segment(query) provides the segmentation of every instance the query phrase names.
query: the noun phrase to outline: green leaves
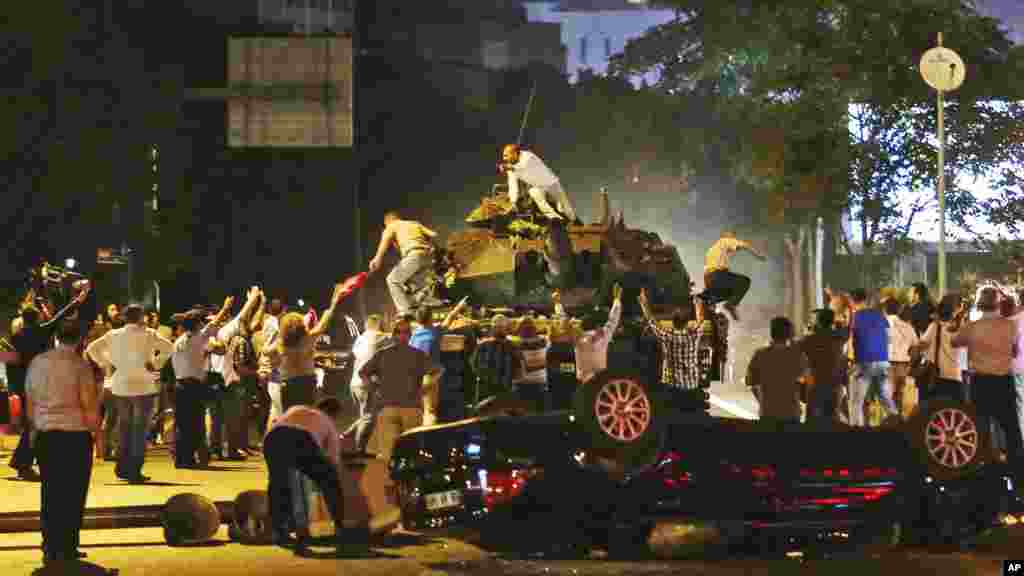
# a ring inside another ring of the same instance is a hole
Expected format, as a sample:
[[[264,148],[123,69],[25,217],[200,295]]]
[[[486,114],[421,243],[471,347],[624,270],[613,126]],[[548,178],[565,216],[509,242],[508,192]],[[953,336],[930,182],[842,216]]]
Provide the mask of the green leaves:
[[[668,91],[682,99],[700,98],[712,113],[718,133],[729,132],[740,145],[715,147],[734,175],[762,192],[768,211],[795,223],[814,211],[848,209],[870,217],[878,240],[895,240],[912,216],[898,210],[900,193],[933,185],[936,159],[934,94],[920,78],[918,64],[922,52],[935,45],[937,32],[944,32],[944,45],[957,51],[968,64],[968,78],[962,89],[948,96],[947,125],[949,144],[947,163],[950,173],[982,174],[1017,157],[1021,148],[1020,129],[1024,116],[1018,105],[994,105],[990,101],[1022,94],[1016,71],[1024,68],[1021,49],[1012,45],[995,20],[978,15],[971,2],[956,0],[921,0],[888,4],[871,0],[797,0],[775,2],[674,0],[663,4],[677,9],[679,17],[630,43],[611,69],[622,77],[657,70],[663,75],[655,88]],[[961,222],[978,210],[949,178],[953,219]]]

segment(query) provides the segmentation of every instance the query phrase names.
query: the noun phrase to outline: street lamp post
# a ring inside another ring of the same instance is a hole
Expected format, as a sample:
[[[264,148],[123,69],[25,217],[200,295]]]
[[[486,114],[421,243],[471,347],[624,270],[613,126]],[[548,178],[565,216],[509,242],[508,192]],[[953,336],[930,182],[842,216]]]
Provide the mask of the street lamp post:
[[[937,46],[925,52],[921,59],[920,68],[921,74],[925,82],[937,91],[937,128],[939,144],[936,192],[939,206],[938,281],[939,295],[945,295],[947,282],[946,275],[945,192],[945,160],[946,142],[944,120],[944,93],[959,88],[965,79],[966,69],[963,61],[956,52],[943,47],[943,36],[940,31],[937,38]]]

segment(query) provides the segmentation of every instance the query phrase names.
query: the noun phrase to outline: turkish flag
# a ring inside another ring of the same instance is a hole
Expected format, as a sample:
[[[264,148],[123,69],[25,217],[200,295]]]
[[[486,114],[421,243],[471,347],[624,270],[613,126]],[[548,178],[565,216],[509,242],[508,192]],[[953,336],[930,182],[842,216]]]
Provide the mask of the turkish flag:
[[[368,276],[368,272],[361,272],[346,279],[338,285],[343,296],[346,297],[352,294],[356,290],[363,286]]]

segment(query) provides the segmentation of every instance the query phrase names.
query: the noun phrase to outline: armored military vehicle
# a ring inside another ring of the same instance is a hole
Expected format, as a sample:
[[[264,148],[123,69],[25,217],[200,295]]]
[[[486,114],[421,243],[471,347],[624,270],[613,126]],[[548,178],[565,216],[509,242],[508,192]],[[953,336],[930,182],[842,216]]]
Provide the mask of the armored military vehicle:
[[[567,309],[586,309],[602,303],[607,307],[609,288],[617,282],[626,289],[627,316],[637,312],[634,305],[640,288],[646,288],[654,307],[684,305],[689,302],[691,290],[690,278],[675,248],[662,242],[656,233],[626,227],[623,216],[613,219],[608,215],[608,197],[603,191],[600,197],[600,219],[592,224],[549,222],[532,207],[512,207],[501,187],[496,187],[466,219],[468,229],[455,232],[449,237],[441,266],[447,292],[452,300],[468,295],[476,305],[517,309],[550,307],[552,290],[558,290]]]
[[[678,307],[691,307],[691,280],[675,248],[664,243],[655,232],[627,228],[623,216],[610,217],[607,193],[601,192],[597,223],[549,221],[526,199],[521,206],[512,206],[503,188],[497,185],[466,218],[467,228],[451,234],[437,261],[437,285],[450,303],[467,296],[484,313],[476,318],[477,336],[487,336],[490,316],[500,312],[515,322],[529,313],[542,333],[548,325],[544,316],[553,310],[552,292],[558,290],[564,310],[575,318],[604,319],[610,307],[612,287],[617,283],[623,287],[621,326],[608,349],[608,368],[583,385],[577,384],[571,412],[604,451],[638,464],[655,456],[670,409],[660,383],[661,350],[645,323],[636,297],[645,288],[655,314],[664,318]],[[704,393],[695,390],[692,406],[671,408],[696,413],[708,411],[706,388],[719,377],[725,360],[727,323],[721,315],[709,310],[699,353],[704,360]],[[514,399],[489,398],[475,407],[477,416],[524,413]],[[643,424],[622,429],[626,420],[639,418]],[[573,379],[575,366],[559,369]],[[459,354],[459,345],[445,347],[447,352]]]

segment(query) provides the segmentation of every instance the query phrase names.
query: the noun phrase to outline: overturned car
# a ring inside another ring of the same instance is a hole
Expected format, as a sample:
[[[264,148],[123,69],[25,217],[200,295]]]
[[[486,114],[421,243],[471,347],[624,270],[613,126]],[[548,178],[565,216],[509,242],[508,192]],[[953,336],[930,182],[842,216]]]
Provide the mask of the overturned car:
[[[699,554],[740,548],[764,551],[820,542],[961,542],[990,528],[1008,511],[1019,508],[1010,479],[991,448],[987,425],[971,405],[936,400],[904,423],[880,429],[855,429],[837,423],[826,428],[711,417],[704,406],[670,407],[659,384],[661,349],[644,330],[636,308],[626,307],[622,331],[609,347],[608,369],[576,388],[571,410],[527,413],[515,410],[409,431],[398,439],[390,465],[390,474],[399,487],[402,522],[407,529],[456,535],[489,547],[576,553],[603,546],[615,557],[647,552],[668,526],[676,526],[676,536]],[[629,231],[620,221],[570,229],[571,251],[556,228],[546,236],[521,238],[482,228],[452,237],[448,261],[458,272],[455,283],[504,305],[529,307],[537,294],[533,287],[597,288],[611,281],[626,285],[628,300],[641,287],[652,286],[664,309],[690,300],[689,279],[673,249],[650,250],[652,237],[642,231]],[[722,316],[712,313],[705,354],[714,355],[703,385],[718,379],[725,354]],[[579,303],[589,308],[599,301],[596,289]]]

